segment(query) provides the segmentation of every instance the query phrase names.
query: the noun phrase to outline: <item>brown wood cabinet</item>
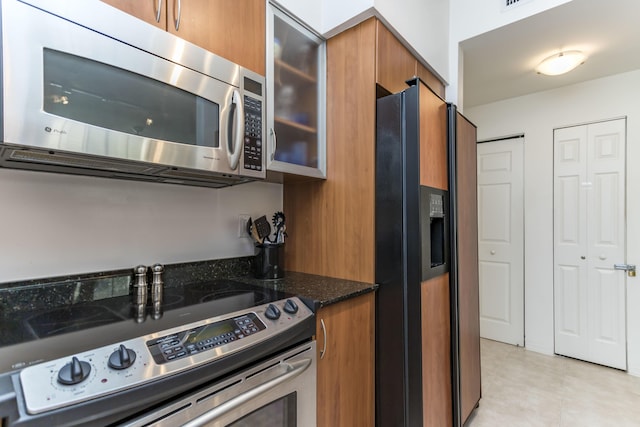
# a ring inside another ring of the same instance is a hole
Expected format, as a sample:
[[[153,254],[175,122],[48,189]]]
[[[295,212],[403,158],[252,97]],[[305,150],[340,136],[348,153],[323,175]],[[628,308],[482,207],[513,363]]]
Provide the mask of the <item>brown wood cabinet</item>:
[[[408,88],[406,81],[415,76],[419,77],[440,97],[444,99],[445,95],[445,87],[436,76],[414,57],[412,53],[387,29],[382,22],[377,21],[376,32],[376,83],[390,93],[396,93]]]
[[[426,67],[421,63],[417,61],[416,68],[416,75],[427,84],[431,90],[441,98],[444,99],[445,97],[445,87],[439,79]]]
[[[399,46],[409,53],[375,17],[370,19],[327,40],[327,180],[320,182],[287,181],[284,185],[283,194],[289,238],[285,249],[288,269],[297,271],[371,283],[375,280],[375,233],[373,213],[375,209],[375,112],[376,86],[385,75],[392,81],[401,81],[406,89],[405,80],[415,74],[416,60],[412,57],[412,65],[397,76],[410,71],[408,77],[392,77],[393,62],[383,63],[382,58],[392,59],[381,51],[381,46]],[[439,132],[446,137],[446,105],[431,92],[427,97],[437,110],[443,127],[429,130]],[[439,155],[446,166],[446,142]]]
[[[377,50],[376,61],[377,83],[391,93],[396,93],[408,88],[406,81],[416,75],[416,59],[379,20],[377,23]]]
[[[374,420],[374,344],[375,322],[374,313],[375,293],[370,293],[321,308],[317,313],[317,347],[318,351],[317,374],[317,427],[356,426],[374,426]]]
[[[421,283],[422,340],[422,371],[423,393],[423,425],[427,427],[452,426],[452,405],[451,356],[450,301],[449,290],[449,274],[445,274]]]
[[[393,45],[394,41],[379,39],[377,33],[387,31],[375,18],[371,18],[327,40],[327,176],[325,181],[302,181],[285,180],[283,187],[284,211],[287,215],[287,232],[289,236],[285,249],[286,266],[289,270],[371,283],[375,283],[375,190],[376,98],[378,83],[391,74],[394,63],[382,63],[386,53],[380,50],[381,43]],[[356,384],[344,384],[352,378],[345,374],[333,374],[319,368],[319,401],[318,425],[344,426],[373,426],[374,393],[362,393],[369,388]],[[350,420],[325,418],[335,411],[341,413],[350,401],[361,401],[368,400],[351,409]],[[415,75],[416,63],[415,57],[406,69],[409,75],[393,78],[389,81],[405,80]],[[446,133],[446,110],[440,110],[443,101],[431,93],[440,103],[436,109]],[[343,361],[348,367],[362,362],[359,356]],[[373,382],[374,363],[370,358],[365,364]],[[354,342],[349,345],[351,350],[363,355]],[[321,402],[325,398],[334,407],[329,407]],[[374,348],[367,349],[373,358]],[[446,140],[443,140],[444,148],[446,154]],[[322,337],[318,337],[320,349]],[[444,172],[446,177],[446,156]]]
[[[285,247],[286,266],[289,270],[372,283],[375,279],[375,233],[373,216],[375,191],[375,39],[376,23],[373,18],[327,40],[327,179],[323,181],[297,182],[285,182],[283,190],[284,210],[287,216],[287,231],[289,238]]]
[[[203,48],[265,76],[266,18],[266,3],[261,0],[195,0],[183,1],[179,8],[178,0],[118,0],[101,0],[107,3],[158,27],[175,34],[180,37]],[[179,27],[175,28],[179,16]]]

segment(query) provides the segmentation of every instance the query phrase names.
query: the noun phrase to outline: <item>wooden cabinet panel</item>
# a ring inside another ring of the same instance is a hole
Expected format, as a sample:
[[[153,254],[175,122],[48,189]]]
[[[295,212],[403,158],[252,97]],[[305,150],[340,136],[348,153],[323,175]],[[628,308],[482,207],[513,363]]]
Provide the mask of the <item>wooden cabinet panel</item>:
[[[109,4],[123,11],[140,19],[164,30],[166,30],[167,20],[166,16],[167,7],[166,0],[100,0],[105,3]],[[158,18],[158,6],[160,9],[160,13]]]
[[[343,32],[327,41],[327,99],[330,106],[327,110],[327,179],[320,182],[285,182],[283,189],[284,211],[287,215],[287,233],[289,237],[285,246],[285,253],[287,269],[297,271],[371,283],[375,282],[375,230],[373,213],[375,208],[375,23],[374,18]]]
[[[377,48],[376,69],[377,83],[383,87],[391,93],[396,93],[408,88],[406,81],[416,75],[416,59],[396,38],[380,21],[376,21],[377,27]]]
[[[481,395],[480,360],[479,294],[478,259],[477,193],[476,127],[461,115],[457,113],[456,128],[456,172],[458,241],[458,283],[460,378],[461,416],[463,424],[474,409]]]
[[[239,64],[260,74],[265,76],[266,18],[266,2],[262,0],[196,0],[182,1],[179,30],[175,29],[174,21],[178,15],[177,1],[169,0],[167,30],[182,38],[206,49],[235,63]]]
[[[354,426],[374,426],[374,366],[375,315],[374,311],[375,293],[368,294],[321,308],[317,314],[317,344],[318,354],[317,373],[317,427]],[[320,360],[320,353],[325,349],[324,356]],[[326,332],[326,342],[323,340]]]
[[[449,274],[447,273],[422,283],[421,287],[422,339],[422,371],[423,393],[423,425],[427,427],[452,426],[452,415],[451,352],[449,284]]]
[[[428,69],[417,60],[416,67],[416,75],[425,82],[430,89],[441,98],[445,100],[445,87],[443,83]]]
[[[158,0],[101,0],[145,21],[174,34],[213,53],[265,76],[266,46],[266,2],[262,0],[183,0],[180,8],[177,0],[161,0],[161,17],[158,23],[156,19]],[[178,30],[174,27],[179,15],[180,19]]]
[[[427,87],[421,83],[419,96],[420,104],[420,184],[423,185],[446,190],[448,189],[447,125],[447,110],[446,103],[436,95]]]

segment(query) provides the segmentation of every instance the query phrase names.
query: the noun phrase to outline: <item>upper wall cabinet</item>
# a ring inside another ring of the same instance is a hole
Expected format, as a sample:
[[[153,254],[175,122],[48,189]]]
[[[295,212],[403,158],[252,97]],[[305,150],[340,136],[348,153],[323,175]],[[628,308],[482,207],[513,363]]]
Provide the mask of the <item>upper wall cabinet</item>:
[[[376,83],[390,93],[396,93],[408,88],[406,81],[415,76],[420,77],[429,87],[433,92],[443,99],[445,98],[445,87],[436,76],[414,57],[412,53],[386,28],[382,22],[376,20],[376,44],[377,48],[376,65]]]
[[[325,41],[313,32],[273,5],[270,4],[268,14],[267,74],[269,107],[267,109],[267,120],[269,144],[268,161],[268,170],[317,178],[326,178],[325,117],[325,87],[326,63]]]
[[[177,0],[101,0],[149,23],[172,33],[207,50],[260,74],[265,76],[265,23],[266,5],[263,0],[191,0],[187,1]]]

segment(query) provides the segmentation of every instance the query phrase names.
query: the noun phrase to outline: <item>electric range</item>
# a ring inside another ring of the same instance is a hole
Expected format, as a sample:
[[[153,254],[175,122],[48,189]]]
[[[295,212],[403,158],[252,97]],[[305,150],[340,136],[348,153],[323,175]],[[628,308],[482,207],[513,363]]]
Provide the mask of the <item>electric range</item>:
[[[128,418],[133,418],[145,408],[163,403],[177,395],[187,394],[304,343],[310,343],[315,330],[315,315],[302,299],[267,286],[258,286],[231,280],[212,280],[165,288],[161,313],[153,312],[149,303],[143,316],[134,312],[135,305],[129,295],[16,315],[12,322],[18,333],[0,335],[0,395],[0,419],[7,414],[8,425],[40,425],[54,420],[55,425],[118,424]]]

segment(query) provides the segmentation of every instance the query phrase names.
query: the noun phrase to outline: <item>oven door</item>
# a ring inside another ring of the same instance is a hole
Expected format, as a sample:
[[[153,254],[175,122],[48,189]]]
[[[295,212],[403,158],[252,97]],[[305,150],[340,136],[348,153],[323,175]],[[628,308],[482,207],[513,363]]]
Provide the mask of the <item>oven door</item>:
[[[248,368],[240,373],[194,392],[190,395],[123,424],[130,427],[151,425],[155,426],[216,427],[273,427],[316,426],[316,379],[315,342],[310,342],[280,355],[270,360]]]
[[[241,67],[215,63],[216,78],[180,64],[183,56],[193,51],[186,49],[185,42],[104,5],[92,15],[109,15],[107,21],[128,40],[134,36],[126,36],[136,31],[140,44],[127,43],[87,28],[95,17],[74,16],[82,25],[15,0],[3,1],[3,111],[4,117],[3,142],[15,145],[143,162],[153,165],[186,168],[236,175],[244,138],[244,102],[241,88],[224,82],[235,81]],[[152,54],[144,49],[158,45],[158,41],[167,42],[165,55]],[[78,16],[79,10],[87,15],[91,8],[76,4],[67,8]],[[133,28],[116,27],[120,17],[132,20],[124,22]],[[198,50],[199,56],[207,56],[205,50]],[[48,5],[63,9],[64,5]]]

